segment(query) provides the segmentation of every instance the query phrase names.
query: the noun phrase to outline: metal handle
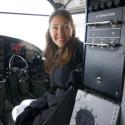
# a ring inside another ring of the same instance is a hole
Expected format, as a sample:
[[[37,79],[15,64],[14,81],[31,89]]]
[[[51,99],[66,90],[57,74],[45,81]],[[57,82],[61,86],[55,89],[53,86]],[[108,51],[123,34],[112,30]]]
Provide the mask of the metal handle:
[[[95,22],[87,23],[85,24],[89,26],[102,25],[111,24],[112,25],[121,24],[121,21],[117,20],[109,20],[111,21],[107,21]]]
[[[85,42],[85,45],[95,46],[106,47],[116,47],[122,45],[120,43],[116,43],[112,42],[108,43],[99,43],[91,42],[93,43],[87,42]]]
[[[2,79],[4,80],[0,80],[0,83],[6,82],[6,79]]]

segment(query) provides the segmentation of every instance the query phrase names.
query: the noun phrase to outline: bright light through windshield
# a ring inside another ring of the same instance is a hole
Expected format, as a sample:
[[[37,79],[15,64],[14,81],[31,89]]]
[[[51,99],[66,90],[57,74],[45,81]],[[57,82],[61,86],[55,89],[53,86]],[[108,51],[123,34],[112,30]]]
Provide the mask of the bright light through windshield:
[[[45,34],[47,30],[48,26],[48,16],[44,16],[45,15],[50,15],[54,9],[53,8],[50,3],[46,0],[0,0],[0,35],[3,35],[21,39],[31,43],[43,50],[45,46]],[[22,15],[26,13],[27,14],[35,14],[33,15]],[[2,12],[11,12],[11,14],[5,13]],[[24,13],[22,14],[15,14],[13,13]],[[37,16],[39,15],[37,14],[41,14],[41,15]]]
[[[10,12],[23,13],[27,13],[38,14],[42,14],[49,15],[53,10],[53,8],[47,0],[0,0],[0,12]]]
[[[24,40],[31,43],[35,45],[43,50],[45,46],[45,34],[47,30],[48,26],[48,17],[44,16],[32,16],[22,15],[0,14],[1,21],[0,22],[0,35],[4,35],[17,38]]]

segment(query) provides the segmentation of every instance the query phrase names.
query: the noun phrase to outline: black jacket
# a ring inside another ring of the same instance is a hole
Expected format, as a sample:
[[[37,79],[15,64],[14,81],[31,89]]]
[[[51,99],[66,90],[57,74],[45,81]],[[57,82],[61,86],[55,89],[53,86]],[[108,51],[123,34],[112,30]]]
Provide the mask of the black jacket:
[[[43,123],[43,122],[47,120],[48,116],[51,115],[56,108],[59,103],[65,95],[65,94],[68,89],[72,84],[70,77],[72,71],[75,70],[78,65],[82,64],[83,60],[82,61],[83,53],[83,43],[78,40],[76,42],[75,49],[75,53],[73,57],[69,63],[64,65],[63,67],[56,67],[53,71],[53,72],[50,76],[50,88],[49,92],[47,92],[44,96],[40,98],[36,101],[32,102],[27,108],[25,108],[24,112],[20,114],[17,118],[16,123],[16,125],[39,125]],[[76,82],[75,84],[78,84],[79,82],[78,83]],[[73,85],[75,86],[77,85]]]

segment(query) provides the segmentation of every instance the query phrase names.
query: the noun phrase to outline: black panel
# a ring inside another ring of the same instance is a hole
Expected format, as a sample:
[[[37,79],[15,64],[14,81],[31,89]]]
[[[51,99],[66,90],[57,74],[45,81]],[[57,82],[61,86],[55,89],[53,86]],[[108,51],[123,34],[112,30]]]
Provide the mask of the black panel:
[[[88,21],[86,22],[95,22],[109,20],[121,20],[122,18],[122,7],[117,8],[108,10],[101,11],[90,13],[88,13]]]
[[[125,6],[125,0],[88,0],[88,8],[87,8],[89,12],[92,12],[104,10],[114,8],[116,8],[120,6]]]
[[[86,42],[94,42],[113,43],[113,42],[115,43],[119,43],[120,41],[121,30],[122,16],[122,8],[116,8],[118,9],[113,9],[106,11],[108,10],[104,11],[101,11],[88,14],[87,31],[87,38]]]
[[[103,94],[107,96],[114,97],[118,99],[122,98],[121,97],[122,89],[122,83],[124,60],[124,56],[123,54],[118,52],[119,51],[114,51],[106,49],[95,48],[87,47],[86,52],[85,68],[85,72],[84,81],[85,86],[89,88],[98,91],[96,92],[100,92]]]
[[[85,59],[84,76],[84,87],[89,90],[97,93],[110,98],[110,97],[115,99],[116,100],[121,100],[122,96],[123,79],[124,75],[124,44],[125,46],[124,37],[124,32],[125,32],[123,28],[124,27],[123,14],[123,7],[118,7],[120,8],[109,9],[102,11],[88,13],[87,16],[86,27],[87,25],[86,36],[86,43],[85,41],[86,49]]]

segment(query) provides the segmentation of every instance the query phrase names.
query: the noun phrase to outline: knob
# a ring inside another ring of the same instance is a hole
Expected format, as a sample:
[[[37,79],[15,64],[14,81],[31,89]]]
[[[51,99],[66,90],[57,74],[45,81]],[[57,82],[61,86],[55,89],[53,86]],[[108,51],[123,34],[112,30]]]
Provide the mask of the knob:
[[[92,113],[92,112],[87,109],[81,109],[77,112],[76,119],[76,125],[95,125],[95,122],[94,117]]]

